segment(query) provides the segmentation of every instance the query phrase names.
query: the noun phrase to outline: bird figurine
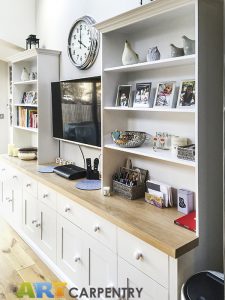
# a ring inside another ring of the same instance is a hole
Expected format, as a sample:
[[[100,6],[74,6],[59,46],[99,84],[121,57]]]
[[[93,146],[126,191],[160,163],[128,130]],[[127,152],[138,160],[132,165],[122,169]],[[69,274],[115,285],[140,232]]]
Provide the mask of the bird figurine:
[[[184,36],[186,35],[182,36],[184,49],[184,54],[186,55],[190,55],[195,54],[195,40],[190,39],[186,36]]]
[[[184,56],[184,48],[180,48],[175,46],[174,44],[170,44],[171,52],[171,57],[175,57]]]
[[[161,56],[157,46],[150,48],[149,49],[147,53],[147,61],[153,61],[160,60],[160,56]]]
[[[135,64],[138,63],[139,59],[139,57],[137,53],[135,53],[135,52],[131,47],[128,41],[126,39],[124,50],[122,56],[122,64],[125,65]]]

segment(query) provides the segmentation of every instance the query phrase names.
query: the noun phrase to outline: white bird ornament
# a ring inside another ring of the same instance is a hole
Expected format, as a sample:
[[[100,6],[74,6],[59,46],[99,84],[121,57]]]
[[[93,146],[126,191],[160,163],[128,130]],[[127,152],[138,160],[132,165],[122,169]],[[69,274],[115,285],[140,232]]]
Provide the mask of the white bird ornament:
[[[135,53],[135,52],[131,47],[128,41],[126,40],[123,53],[122,58],[122,64],[125,65],[135,64],[139,62],[139,57],[137,53]]]

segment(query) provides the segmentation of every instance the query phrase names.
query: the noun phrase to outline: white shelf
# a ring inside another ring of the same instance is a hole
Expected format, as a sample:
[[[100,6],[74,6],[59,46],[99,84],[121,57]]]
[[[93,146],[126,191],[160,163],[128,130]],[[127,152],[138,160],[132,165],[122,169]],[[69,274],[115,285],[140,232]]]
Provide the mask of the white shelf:
[[[38,128],[33,128],[18,126],[14,126],[14,128],[23,130],[33,132],[38,133]]]
[[[104,110],[115,111],[133,111],[150,112],[160,112],[177,113],[195,113],[195,109],[183,108],[149,108],[145,108],[127,107],[104,107]]]
[[[37,80],[31,80],[27,81],[21,81],[13,82],[14,85],[30,85],[38,83],[37,82]]]
[[[104,69],[104,72],[116,72],[120,73],[125,72],[130,72],[147,70],[164,68],[189,65],[195,64],[195,55],[187,55],[189,56],[184,56],[173,58],[162,59],[157,61],[139,63],[130,65],[113,67]]]
[[[38,104],[29,104],[19,103],[15,103],[14,106],[17,107],[31,107],[38,108]]]
[[[104,146],[104,147],[108,149],[120,151],[132,154],[139,155],[155,159],[166,161],[191,167],[195,167],[195,162],[180,159],[175,156],[177,155],[172,154],[171,151],[167,150],[159,150],[155,151],[149,146],[144,146],[146,145],[136,148],[122,148],[114,144],[108,144]]]

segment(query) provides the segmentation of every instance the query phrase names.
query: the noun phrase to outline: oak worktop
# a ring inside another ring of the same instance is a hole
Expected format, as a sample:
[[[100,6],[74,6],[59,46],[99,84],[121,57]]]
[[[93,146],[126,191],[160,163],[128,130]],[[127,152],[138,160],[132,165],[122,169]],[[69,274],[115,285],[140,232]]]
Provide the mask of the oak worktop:
[[[142,200],[127,200],[116,196],[104,197],[100,191],[83,191],[75,188],[76,181],[70,181],[59,176],[53,173],[39,173],[37,170],[37,165],[36,161],[22,161],[17,158],[9,157],[6,155],[1,155],[0,158],[3,163],[6,163],[43,184],[51,188],[57,192],[65,196],[114,224],[167,254],[172,257],[177,258],[196,247],[198,244],[198,238],[194,232],[189,231],[174,224],[174,219],[183,215],[174,208],[168,208],[160,209],[148,204]]]

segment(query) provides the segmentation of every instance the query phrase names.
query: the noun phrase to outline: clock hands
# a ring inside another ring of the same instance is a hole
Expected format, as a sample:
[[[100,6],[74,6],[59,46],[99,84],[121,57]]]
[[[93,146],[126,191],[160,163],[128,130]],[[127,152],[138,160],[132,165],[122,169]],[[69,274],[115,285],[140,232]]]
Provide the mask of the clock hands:
[[[79,44],[80,42],[80,48],[82,44],[86,49],[88,47],[84,44],[83,43],[82,41],[78,40]]]
[[[81,48],[81,33],[82,27],[80,27],[80,41],[78,41],[80,44],[80,50]]]

